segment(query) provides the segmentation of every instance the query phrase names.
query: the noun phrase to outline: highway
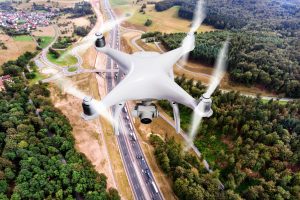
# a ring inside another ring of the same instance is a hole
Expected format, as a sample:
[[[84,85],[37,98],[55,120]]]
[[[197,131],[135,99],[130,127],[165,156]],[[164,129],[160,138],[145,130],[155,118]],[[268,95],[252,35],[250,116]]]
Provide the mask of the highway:
[[[153,199],[158,200],[163,199],[161,193],[158,188],[153,175],[146,160],[136,136],[136,134],[132,120],[127,106],[125,105],[120,118],[120,133],[117,139],[123,162],[128,178],[134,194],[135,199]],[[116,26],[110,33],[110,38],[108,42],[112,48],[120,50],[120,37],[119,26]],[[115,74],[111,72],[106,73],[107,92],[111,91],[116,83]],[[109,1],[105,0],[104,3],[106,13],[111,20],[116,18],[114,13],[110,6]],[[118,67],[116,63],[112,60],[108,58],[106,67],[106,71],[111,71]],[[114,109],[111,110],[114,112]]]
[[[119,148],[128,179],[131,186],[135,199],[142,200],[154,199],[157,200],[163,199],[158,187],[140,146],[136,139],[136,135],[131,117],[127,111],[123,112],[120,121],[121,126],[120,134],[117,138]],[[79,68],[74,72],[69,72],[68,70],[69,66],[58,66],[52,63],[48,60],[46,55],[49,49],[56,41],[59,35],[59,31],[57,26],[54,26],[56,34],[54,39],[39,55],[34,58],[34,60],[37,65],[41,69],[46,66],[58,70],[58,73],[53,76],[43,80],[43,82],[51,82],[62,76],[71,76],[83,73],[106,73],[107,90],[108,92],[112,90],[115,84],[114,76],[118,72],[117,65],[110,59],[107,60],[106,70],[93,69],[93,70],[81,68],[82,63],[82,59],[76,51],[72,50],[70,54],[76,57],[78,62],[73,67]],[[115,27],[110,33],[110,40],[109,42],[110,46],[116,49],[120,49],[120,38],[119,27]],[[109,18],[114,19],[116,18],[114,13],[110,6],[109,1],[105,0],[104,3],[106,12]],[[97,24],[90,34],[94,34],[97,29]]]

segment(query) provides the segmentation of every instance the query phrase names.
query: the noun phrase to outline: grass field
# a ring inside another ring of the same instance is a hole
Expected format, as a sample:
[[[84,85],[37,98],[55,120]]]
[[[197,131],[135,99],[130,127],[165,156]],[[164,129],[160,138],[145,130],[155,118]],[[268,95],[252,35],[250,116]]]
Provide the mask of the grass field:
[[[47,57],[51,62],[60,66],[69,66],[73,65],[77,63],[77,61],[76,57],[73,56],[68,54],[69,55],[65,55],[63,59],[59,58],[55,58],[54,54],[52,54],[48,52],[47,55]],[[62,51],[61,53],[63,53]]]
[[[4,42],[5,46],[7,46],[7,49],[0,49],[0,65],[10,60],[14,60],[18,58],[18,57],[26,52],[26,51],[33,52],[36,50],[36,44],[33,40],[32,38],[20,37],[21,36],[14,38],[9,36],[5,34],[0,34],[0,40]],[[24,40],[25,38],[29,41]]]
[[[278,101],[280,105],[285,105],[289,102],[285,101],[279,101],[281,100]],[[262,99],[262,102],[265,104],[269,102],[270,101],[266,99]]]
[[[13,37],[14,41],[33,41],[32,37],[28,35],[18,35],[20,36],[15,36]]]
[[[72,67],[68,68],[69,73],[70,72],[73,72],[77,71],[78,68],[76,67]]]
[[[47,75],[44,75],[38,72],[35,72],[35,78],[30,80],[29,83],[31,85],[35,84],[41,80],[47,77],[45,76]]]
[[[113,7],[116,6],[125,5],[129,4],[130,1],[128,0],[110,0],[110,2]]]
[[[154,7],[154,5],[147,5],[147,8],[145,10],[145,14],[138,12],[141,6],[133,6],[129,4],[125,5],[119,5],[115,7],[118,13],[125,13],[134,11],[133,16],[127,20],[131,24],[135,26],[140,29],[142,29],[145,31],[159,31],[167,33],[176,32],[186,32],[190,29],[191,21],[183,19],[178,17],[179,6],[175,6],[165,11],[161,12],[157,12]],[[203,25],[198,29],[198,32],[205,32],[215,30],[213,26]],[[153,21],[152,25],[148,27],[143,26],[147,19],[151,19]]]
[[[41,40],[40,44],[39,44],[41,48],[45,48],[46,47],[52,42],[54,38],[49,36],[40,36],[36,38],[40,38]]]

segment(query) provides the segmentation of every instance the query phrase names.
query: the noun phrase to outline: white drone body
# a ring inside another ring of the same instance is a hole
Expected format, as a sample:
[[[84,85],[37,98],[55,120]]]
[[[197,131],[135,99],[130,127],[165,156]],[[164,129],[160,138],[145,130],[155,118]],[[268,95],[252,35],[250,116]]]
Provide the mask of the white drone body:
[[[158,112],[156,106],[150,102],[154,100],[168,100],[173,108],[173,110],[176,126],[176,131],[180,133],[180,117],[177,103],[182,104],[189,107],[203,117],[210,117],[213,112],[211,108],[211,104],[212,102],[210,96],[205,94],[202,96],[201,101],[195,99],[183,89],[174,81],[173,66],[180,58],[194,49],[195,45],[195,37],[193,33],[189,33],[183,41],[181,47],[162,54],[155,52],[139,52],[132,54],[128,54],[111,48],[106,45],[104,37],[102,34],[98,34],[95,44],[96,50],[107,55],[119,64],[120,71],[124,72],[126,76],[114,89],[101,100],[101,104],[106,108],[113,106],[116,106],[114,118],[114,126],[115,134],[119,135],[118,125],[119,117],[124,104],[124,102],[132,100],[142,101],[143,102],[138,104],[132,114],[136,117],[140,117],[142,123],[146,124],[151,123],[153,118],[158,117]],[[85,108],[83,117],[88,120],[94,118],[98,115],[92,107],[97,105],[90,105],[90,110]],[[86,98],[83,104],[86,108],[88,104],[88,98]]]
[[[168,100],[173,109],[175,124],[175,128],[178,133],[180,132],[180,116],[178,104],[184,105],[192,109],[194,112],[190,135],[191,142],[195,136],[198,127],[203,117],[210,117],[213,113],[211,107],[212,103],[211,96],[219,84],[224,74],[226,57],[229,42],[225,42],[219,54],[214,72],[211,79],[211,82],[207,90],[199,100],[195,99],[177,84],[174,80],[173,66],[181,59],[186,61],[189,53],[195,48],[195,33],[205,18],[204,1],[199,0],[194,13],[193,23],[189,32],[184,39],[180,47],[165,53],[151,52],[140,52],[129,54],[116,50],[107,46],[102,32],[96,34],[96,38],[95,47],[97,51],[105,54],[118,63],[119,69],[118,84],[100,101],[96,101],[89,97],[84,98],[82,105],[84,112],[82,115],[84,119],[88,120],[93,119],[99,116],[108,116],[103,113],[106,109],[115,106],[113,123],[115,135],[119,135],[119,117],[126,101],[134,100],[140,102],[136,104],[134,111],[132,113],[134,117],[139,117],[142,123],[147,124],[151,123],[153,118],[158,117],[158,111],[153,101],[158,100]],[[126,74],[125,78],[121,81],[121,72]]]

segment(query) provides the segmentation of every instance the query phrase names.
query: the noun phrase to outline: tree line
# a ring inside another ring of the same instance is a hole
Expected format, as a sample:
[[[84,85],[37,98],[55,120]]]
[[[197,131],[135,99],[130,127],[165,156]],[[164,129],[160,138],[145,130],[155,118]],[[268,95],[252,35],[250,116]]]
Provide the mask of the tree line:
[[[284,1],[277,0],[271,1],[261,1],[257,0],[249,1],[227,1],[211,0],[206,2],[206,12],[207,16],[204,23],[211,25],[219,29],[240,29],[244,28],[248,30],[264,31],[268,30],[272,31],[276,31],[286,36],[299,36],[300,25],[298,22],[298,15],[300,7],[300,3],[294,0]],[[158,11],[163,11],[175,6],[180,6],[178,16],[189,20],[193,18],[193,14],[197,0],[164,0],[156,3],[154,8]]]
[[[209,177],[209,181],[214,181],[217,176],[221,181],[225,187],[224,191],[214,192],[217,190],[216,185],[212,187],[199,187],[195,189],[194,194],[200,194],[197,199],[247,199],[251,200],[258,199],[290,199],[295,200],[300,198],[300,105],[300,101],[291,102],[284,104],[278,101],[263,101],[260,97],[254,98],[242,96],[237,92],[223,93],[217,90],[213,97],[213,103],[212,108],[215,114],[210,118],[204,118],[198,130],[198,133],[194,143],[216,173],[216,176]],[[182,154],[177,151],[174,144],[168,146],[168,139],[165,143],[159,142],[155,142],[155,155],[162,169],[172,178],[174,191],[180,199],[191,199],[189,195],[198,183],[207,182],[206,176],[199,165],[196,172],[198,176],[196,180],[194,174],[189,174],[187,179],[185,176],[180,182],[181,187],[177,187],[178,182],[173,178],[177,177],[176,167],[170,163],[182,162],[179,158]],[[184,77],[177,77],[176,82],[195,98],[200,98],[205,91],[205,87],[199,82],[195,83],[193,80],[189,80]],[[192,113],[192,110],[184,106],[180,106],[181,120],[181,125],[184,130],[188,131]],[[160,100],[159,105],[172,116],[172,109],[168,102]],[[189,192],[182,192],[182,188],[186,188],[187,185]],[[213,196],[206,197],[206,191]],[[192,172],[195,172],[192,166]]]
[[[31,53],[26,53],[14,61],[9,61],[2,66],[4,74],[8,74],[12,76],[13,82],[5,83],[6,91],[0,92],[0,199],[11,199],[15,200],[24,199],[83,199],[91,200],[100,199],[115,200],[120,199],[118,192],[112,188],[107,189],[106,175],[97,173],[90,162],[82,153],[77,152],[74,146],[75,142],[72,133],[72,128],[67,118],[57,109],[52,104],[50,98],[50,92],[47,88],[46,84],[41,83],[30,86],[27,79],[23,75],[26,70],[26,66],[34,55]]]
[[[91,4],[88,2],[83,1],[81,2],[75,3],[74,7],[67,8],[63,8],[62,10],[63,12],[72,14],[71,18],[76,18],[88,15],[90,15],[94,14]]]
[[[291,44],[285,40],[277,36],[258,32],[256,33],[245,31],[240,32],[232,31],[214,31],[212,32],[200,33],[196,34],[196,46],[190,55],[190,60],[191,59],[213,65],[217,57],[220,47],[228,36],[230,39],[228,70],[231,81],[243,84],[249,86],[262,86],[265,88],[278,94],[283,94],[288,97],[300,98],[300,66],[298,62],[298,57],[299,52],[293,48]],[[142,38],[146,38],[148,42],[159,41],[169,50],[171,50],[179,47],[186,33],[177,33],[165,34],[157,32],[145,33]]]

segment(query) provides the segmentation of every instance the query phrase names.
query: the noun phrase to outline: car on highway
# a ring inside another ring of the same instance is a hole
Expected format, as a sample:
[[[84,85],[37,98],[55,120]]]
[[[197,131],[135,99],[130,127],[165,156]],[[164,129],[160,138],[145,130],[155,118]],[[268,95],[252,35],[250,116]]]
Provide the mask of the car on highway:
[[[157,195],[158,193],[158,189],[153,180],[151,183],[152,188]]]

